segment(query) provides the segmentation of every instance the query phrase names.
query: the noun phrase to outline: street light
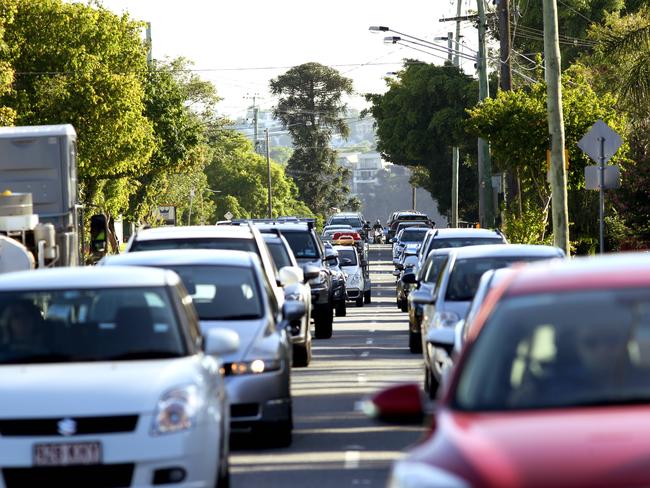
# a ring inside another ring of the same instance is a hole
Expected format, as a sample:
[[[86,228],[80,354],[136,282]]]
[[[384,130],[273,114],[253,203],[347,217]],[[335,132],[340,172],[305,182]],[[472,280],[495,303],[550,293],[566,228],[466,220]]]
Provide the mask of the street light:
[[[390,30],[389,27],[385,26],[370,26],[369,29],[369,31],[374,32],[386,32]]]
[[[400,41],[402,40],[402,38],[398,36],[387,36],[389,37],[384,37],[384,43],[387,44],[395,44]]]

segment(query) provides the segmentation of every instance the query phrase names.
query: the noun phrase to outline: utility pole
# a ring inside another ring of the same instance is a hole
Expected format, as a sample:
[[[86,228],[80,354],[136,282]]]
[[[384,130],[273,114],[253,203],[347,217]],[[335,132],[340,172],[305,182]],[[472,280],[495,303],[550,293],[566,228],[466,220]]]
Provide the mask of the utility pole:
[[[452,184],[451,207],[451,218],[450,227],[457,228],[459,219],[458,210],[458,199],[459,177],[459,147],[455,145],[452,149]],[[460,22],[462,4],[462,0],[457,0],[457,15],[455,35],[456,51],[454,58],[454,65],[460,69],[460,58],[459,54],[460,50],[460,38],[461,20]]]
[[[255,102],[255,95],[253,98],[253,107],[254,129],[254,150],[257,154],[259,152],[258,149],[258,109]]]
[[[416,198],[416,187],[414,186],[412,186],[412,208],[414,211],[418,209],[417,208],[416,203],[417,205]]]
[[[489,145],[485,139],[478,138],[478,162],[479,184],[479,219],[481,227],[492,227],[494,224],[493,195],[491,177],[491,165],[489,149]],[[477,55],[477,66],[479,81],[479,100],[483,100],[489,96],[489,90],[487,68],[487,49],[485,40],[486,30],[486,20],[484,0],[477,0],[479,23],[478,29],[479,41],[479,47]]]
[[[268,187],[268,218],[272,220],[272,181],[271,176],[270,153],[270,144],[269,129],[265,127],[265,135],[266,157],[267,165]]]
[[[552,214],[554,245],[562,249],[569,255],[569,237],[567,191],[567,183],[564,148],[565,136],[564,132],[562,98],[561,75],[561,61],[559,43],[557,9],[556,0],[543,0],[544,22],[544,44],[547,97],[548,124],[551,143],[551,164],[550,175],[552,195]]]
[[[147,53],[147,64],[150,68],[151,67],[153,62],[152,51],[152,41],[151,22],[147,22],[146,27],[146,31]]]

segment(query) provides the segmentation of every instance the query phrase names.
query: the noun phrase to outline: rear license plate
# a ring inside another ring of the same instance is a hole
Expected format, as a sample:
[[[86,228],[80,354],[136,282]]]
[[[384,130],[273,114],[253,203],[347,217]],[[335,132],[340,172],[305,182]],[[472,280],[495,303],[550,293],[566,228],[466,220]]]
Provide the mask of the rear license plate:
[[[42,444],[35,444],[33,451],[33,466],[54,466],[85,465],[100,464],[102,455],[101,444],[98,442],[81,442],[79,443],[64,443]]]

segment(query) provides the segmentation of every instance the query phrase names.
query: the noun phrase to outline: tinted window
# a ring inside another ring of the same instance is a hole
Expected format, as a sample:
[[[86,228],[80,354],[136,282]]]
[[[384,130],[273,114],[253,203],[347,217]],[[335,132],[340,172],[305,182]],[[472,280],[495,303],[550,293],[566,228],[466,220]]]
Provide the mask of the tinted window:
[[[356,253],[351,249],[339,249],[338,251],[339,255],[339,259],[342,266],[357,266],[357,260]],[[344,260],[348,260],[347,262]]]
[[[286,266],[292,266],[289,254],[284,246],[281,242],[267,242],[266,243],[276,267],[278,270]]]
[[[263,309],[258,287],[253,270],[249,268],[230,266],[175,266],[170,268],[177,272],[191,295],[200,320],[240,320],[261,318]]]
[[[498,244],[504,244],[502,237],[488,238],[480,238],[464,237],[462,238],[434,238],[430,243],[429,250],[445,248],[452,248],[468,246]]]
[[[140,241],[136,240],[132,243],[131,252],[136,251],[166,250],[169,249],[214,249],[235,250],[252,252],[259,255],[257,248],[253,239],[221,238],[192,238],[190,239],[167,239],[145,240]]]
[[[97,289],[93,290],[62,290],[27,292],[0,292],[0,364],[44,363],[63,362],[177,358],[188,353],[166,289],[162,288]]]
[[[319,256],[317,245],[312,237],[310,232],[283,232],[283,235],[288,242],[293,252],[295,257],[299,259],[302,258],[317,259]]]
[[[462,371],[458,388],[455,394],[455,403],[460,408],[470,410],[507,410],[635,403],[650,403],[650,298],[647,290],[610,290],[606,291],[568,292],[507,298],[500,303],[486,323]]]
[[[361,219],[357,217],[332,217],[328,225],[348,225],[354,228],[358,228],[363,226]]]
[[[491,269],[497,269],[506,267],[517,262],[530,262],[549,258],[525,256],[519,257],[492,257],[473,259],[459,259],[454,263],[454,267],[450,275],[445,298],[451,301],[468,301],[472,300],[476,292],[481,276],[487,271]]]
[[[407,229],[403,231],[401,237],[401,241],[414,242],[421,242],[424,238],[428,229],[418,230],[413,230]]]

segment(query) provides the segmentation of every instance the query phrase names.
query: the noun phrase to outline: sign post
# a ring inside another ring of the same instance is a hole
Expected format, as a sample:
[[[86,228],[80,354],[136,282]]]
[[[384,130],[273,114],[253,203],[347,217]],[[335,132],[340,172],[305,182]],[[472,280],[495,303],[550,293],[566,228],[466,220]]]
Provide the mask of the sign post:
[[[606,186],[606,172],[610,173],[606,164],[622,145],[622,137],[612,129],[602,120],[598,120],[582,138],[577,145],[598,164],[598,182],[597,189],[599,189],[599,240],[600,254],[604,253],[604,225],[605,209],[604,205],[605,189],[618,187],[615,183],[610,186]],[[588,180],[589,166],[585,168],[586,182],[586,186],[589,190]]]

